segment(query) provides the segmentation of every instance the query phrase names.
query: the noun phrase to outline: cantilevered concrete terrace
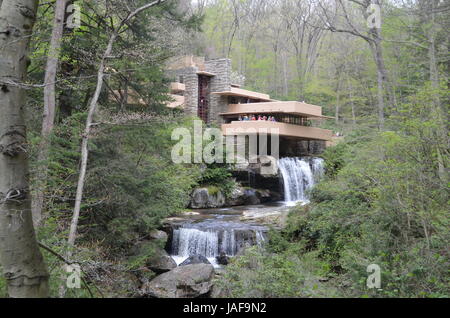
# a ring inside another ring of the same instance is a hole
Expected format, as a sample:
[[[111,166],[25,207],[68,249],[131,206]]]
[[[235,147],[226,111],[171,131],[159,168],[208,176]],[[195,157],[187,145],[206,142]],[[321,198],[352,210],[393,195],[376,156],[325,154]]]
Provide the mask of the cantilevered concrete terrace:
[[[222,125],[222,131],[224,135],[234,135],[254,133],[270,133],[271,129],[275,129],[280,136],[296,138],[304,140],[317,140],[328,141],[332,139],[332,131],[315,127],[312,127],[312,121],[331,118],[327,116],[322,116],[322,107],[294,101],[282,102],[277,101],[275,102],[249,103],[243,104],[229,104],[228,112],[220,114],[226,123]],[[276,121],[260,120],[236,120],[245,115],[251,117],[252,115],[259,116],[259,115],[268,117],[273,116]]]
[[[223,124],[221,128],[224,135],[239,135],[244,134],[246,135],[255,133],[256,134],[269,134],[273,132],[285,137],[299,138],[303,140],[317,140],[328,141],[332,139],[332,132],[329,130],[313,127],[303,126],[279,122],[259,121],[234,121],[227,124]]]
[[[278,113],[291,114],[309,118],[318,119],[328,119],[333,117],[323,116],[322,113],[322,107],[300,102],[292,101],[276,101],[272,102],[253,103],[239,104],[230,104],[227,112],[219,114],[225,117],[232,117],[237,115],[250,114],[269,114]]]
[[[227,59],[207,60],[192,56],[179,58],[170,65],[171,75],[176,82],[171,83],[171,96],[174,102],[168,103],[168,107],[184,108],[187,113],[195,114],[207,124],[215,122],[223,124],[222,128],[224,135],[235,135],[253,133],[258,134],[270,133],[270,129],[275,129],[288,143],[305,140],[330,141],[332,137],[332,131],[315,127],[316,122],[330,117],[322,115],[322,107],[301,102],[289,101],[284,102],[272,99],[270,95],[241,88],[243,82],[239,76],[233,78],[231,70],[231,61]],[[263,120],[242,120],[253,117],[260,118]]]

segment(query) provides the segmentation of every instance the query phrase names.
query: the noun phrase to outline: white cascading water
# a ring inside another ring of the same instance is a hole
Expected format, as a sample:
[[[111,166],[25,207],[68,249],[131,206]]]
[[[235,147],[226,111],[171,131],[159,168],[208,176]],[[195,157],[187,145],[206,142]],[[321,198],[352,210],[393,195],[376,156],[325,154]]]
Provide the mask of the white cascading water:
[[[319,158],[305,158],[287,157],[279,160],[278,165],[283,181],[285,201],[287,205],[294,205],[298,202],[308,202],[308,198],[307,191],[313,187],[323,175],[324,171],[323,163],[323,159]]]
[[[206,257],[214,266],[217,266],[216,257],[223,252],[228,256],[234,256],[244,245],[257,245],[261,246],[265,240],[264,232],[267,230],[259,226],[251,226],[228,222],[226,225],[225,222],[217,222],[210,224],[206,222],[196,227],[182,227],[173,230],[172,245],[171,253],[173,258],[178,265],[190,256],[199,255]]]
[[[174,243],[177,250],[177,255],[181,256],[200,255],[210,258],[216,256],[219,244],[218,234],[217,232],[203,231],[197,229],[187,228],[181,228],[174,231],[173,243]]]

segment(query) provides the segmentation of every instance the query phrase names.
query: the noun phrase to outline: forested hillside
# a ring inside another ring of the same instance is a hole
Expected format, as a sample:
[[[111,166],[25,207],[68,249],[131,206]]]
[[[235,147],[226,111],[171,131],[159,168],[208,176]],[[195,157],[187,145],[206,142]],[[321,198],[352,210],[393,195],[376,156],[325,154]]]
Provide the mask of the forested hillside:
[[[313,190],[311,206],[293,209],[286,230],[275,235],[267,254],[250,256],[237,262],[222,282],[229,295],[248,297],[372,296],[387,297],[449,297],[448,259],[449,225],[448,185],[449,143],[448,135],[449,97],[449,65],[448,53],[449,3],[434,1],[374,1],[382,6],[382,28],[379,34],[368,29],[366,8],[371,1],[261,1],[216,1],[205,9],[204,32],[197,37],[209,56],[231,55],[236,70],[245,75],[248,87],[268,92],[282,100],[302,100],[325,107],[326,114],[336,116],[332,129],[345,135],[345,141],[325,151],[327,178]],[[373,292],[366,289],[366,266],[371,263],[379,264],[382,269],[383,291]],[[313,280],[315,276],[322,277],[326,284]]]
[[[324,115],[335,117],[319,124],[342,138],[323,152],[325,176],[310,192],[310,204],[292,206],[283,227],[273,226],[264,245],[245,248],[213,279],[215,288],[200,295],[224,297],[450,297],[449,128],[450,81],[450,1],[338,0],[129,0],[72,1],[0,0],[0,274],[0,297],[149,297],[144,287],[161,273],[155,267],[168,245],[164,219],[194,213],[190,202],[194,188],[203,187],[210,194],[223,193],[228,203],[238,187],[229,164],[177,164],[172,161],[173,130],[181,126],[193,133],[193,120],[198,118],[178,108],[169,108],[169,84],[174,81],[166,71],[168,63],[176,56],[203,56],[207,59],[230,58],[235,77],[245,77],[245,89],[268,93],[274,100],[303,102],[322,106]],[[367,265],[378,264],[381,269],[382,289],[367,289]],[[65,283],[75,263],[81,274],[81,288],[70,288]]]

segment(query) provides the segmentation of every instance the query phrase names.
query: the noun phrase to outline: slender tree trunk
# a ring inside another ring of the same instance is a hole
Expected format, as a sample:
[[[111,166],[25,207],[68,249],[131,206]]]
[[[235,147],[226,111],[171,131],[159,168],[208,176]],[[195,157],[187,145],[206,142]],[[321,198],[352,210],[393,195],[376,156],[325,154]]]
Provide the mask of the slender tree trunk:
[[[380,130],[384,130],[385,118],[385,111],[386,113],[385,105],[386,91],[390,106],[396,108],[396,99],[394,91],[394,85],[389,79],[388,73],[386,69],[383,52],[382,41],[381,28],[373,27],[369,32],[372,40],[369,44],[371,47],[376,66],[377,66],[377,91],[378,113],[379,126]],[[381,6],[382,1],[378,0],[373,1],[375,2],[366,1],[365,9],[367,14],[367,8],[370,3],[374,3]]]
[[[103,85],[104,72],[106,59],[111,55],[113,45],[117,37],[117,32],[114,32],[110,38],[106,49],[100,62],[97,77],[97,84],[95,92],[90,102],[88,114],[84,131],[82,138],[81,151],[81,162],[76,194],[75,205],[69,233],[68,241],[69,247],[75,246],[74,245],[82,199],[88,160],[88,142],[94,115],[96,111],[98,101]],[[68,256],[71,256],[70,251]]]
[[[279,61],[278,54],[278,43],[275,43],[274,47],[273,45],[274,59],[273,74],[274,78],[273,79],[273,83],[272,88],[276,95],[278,96],[278,59]]]
[[[94,115],[96,111],[98,100],[103,86],[103,82],[106,59],[110,56],[114,42],[118,35],[118,34],[115,30],[110,38],[106,49],[101,59],[97,75],[97,82],[96,89],[89,105],[88,115],[86,121],[84,132],[82,136],[81,151],[81,161],[79,175],[77,185],[75,204],[71,221],[68,239],[68,244],[69,248],[66,255],[66,259],[70,260],[72,258],[79,218],[87,168],[88,156],[89,151],[88,147],[89,137]],[[66,287],[61,284],[59,291],[60,298],[64,298],[66,291]]]
[[[48,161],[50,142],[49,138],[53,130],[55,118],[56,100],[55,84],[62,38],[63,34],[64,19],[67,0],[57,0],[56,3],[54,20],[51,40],[47,58],[46,70],[44,84],[44,108],[42,128],[41,134],[42,140],[40,144],[38,153],[37,160],[40,165],[36,174],[37,185],[32,204],[32,212],[34,225],[38,226],[42,218],[42,212],[44,204],[44,196],[48,173]]]
[[[88,142],[94,115],[96,111],[99,97],[103,86],[103,82],[106,60],[110,57],[114,42],[122,31],[122,28],[128,21],[141,12],[149,8],[162,3],[166,0],[158,0],[144,5],[130,13],[120,24],[116,30],[114,30],[109,40],[99,65],[97,76],[97,83],[95,92],[89,104],[89,109],[84,132],[82,137],[81,152],[81,160],[79,176],[77,186],[75,204],[68,239],[69,250],[67,259],[70,260],[76,236],[79,217],[87,168],[88,156]]]
[[[349,93],[351,108],[352,118],[352,122],[353,126],[356,126],[356,111],[354,102],[353,97],[353,87],[349,80],[348,81]]]
[[[373,52],[373,56],[377,67],[377,93],[378,115],[379,126],[380,130],[384,130],[385,114],[385,103],[384,99],[385,95],[384,92],[384,88],[387,76],[386,75],[386,71],[385,67],[380,39],[375,39],[371,46]]]
[[[284,52],[282,56],[283,56],[283,94],[285,98],[287,97],[289,93],[288,74],[288,58],[286,52]]]
[[[441,128],[437,133],[437,137],[441,140],[443,140],[446,146],[448,143],[448,138],[447,125],[445,122],[447,107],[442,107],[439,93],[436,93],[440,86],[439,74],[436,53],[436,39],[435,10],[437,5],[435,0],[431,0],[431,6],[429,22],[430,26],[428,39],[429,45],[428,53],[429,57],[429,64],[430,80],[433,90],[433,102],[435,110],[434,110],[437,122],[438,122]],[[442,182],[447,182],[447,175],[440,147],[437,144],[436,149],[438,168],[438,175]]]
[[[304,90],[303,85],[303,79],[302,72],[303,68],[301,60],[301,52],[298,52],[300,51],[296,49],[296,66],[297,70],[298,86],[298,94],[297,94],[299,102],[304,100],[304,96],[303,91]]]
[[[0,262],[7,284],[9,296],[14,298],[27,297],[48,297],[48,273],[41,253],[37,244],[32,220],[28,176],[28,164],[26,146],[26,128],[24,120],[25,90],[19,85],[26,80],[28,59],[27,54],[32,29],[35,21],[38,4],[38,0],[2,0],[0,4],[0,138]]]
[[[128,103],[128,89],[129,91],[128,85],[128,81],[125,77],[123,88],[124,86],[121,102],[120,111],[123,112],[124,112]]]
[[[337,78],[336,91],[336,96],[335,113],[335,122],[337,126],[339,123],[340,104],[340,77],[339,74]]]

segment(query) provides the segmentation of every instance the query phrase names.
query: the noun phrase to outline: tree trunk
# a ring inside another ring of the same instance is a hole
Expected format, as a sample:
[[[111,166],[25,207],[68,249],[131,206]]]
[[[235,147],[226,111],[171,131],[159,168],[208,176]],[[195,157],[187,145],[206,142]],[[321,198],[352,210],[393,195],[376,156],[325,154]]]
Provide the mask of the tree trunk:
[[[42,212],[44,204],[44,196],[48,171],[48,160],[50,143],[49,138],[53,130],[55,118],[56,100],[55,83],[61,45],[61,41],[63,33],[64,21],[67,0],[57,0],[55,10],[55,14],[51,40],[47,58],[46,70],[44,84],[44,110],[42,128],[41,134],[42,140],[40,144],[37,159],[39,165],[36,177],[37,184],[32,204],[32,212],[34,225],[38,226],[42,218]]]
[[[32,220],[28,176],[28,164],[26,146],[26,128],[24,120],[25,92],[21,85],[26,79],[28,59],[27,54],[32,29],[35,21],[38,4],[38,0],[2,0],[0,10],[0,141],[0,262],[7,284],[9,296],[14,298],[29,297],[48,297],[48,273],[41,253],[37,244]]]
[[[339,123],[340,104],[340,77],[338,74],[337,78],[336,91],[336,96],[335,113],[335,124],[338,125]]]
[[[430,25],[428,38],[429,46],[428,52],[429,58],[429,64],[430,80],[433,90],[433,101],[436,119],[441,128],[437,133],[437,138],[446,142],[443,143],[447,146],[448,142],[447,124],[445,122],[447,107],[442,107],[440,97],[438,91],[440,84],[438,67],[436,55],[436,38],[435,11],[437,3],[433,0],[431,0],[431,7],[429,21],[428,21]],[[447,174],[439,144],[436,149],[438,168],[438,175],[442,182],[447,182]]]
[[[288,60],[287,55],[285,52],[283,55],[283,94],[285,98],[288,96],[289,92],[288,73]]]
[[[113,45],[118,35],[119,34],[115,31],[110,38],[106,49],[100,62],[97,77],[97,83],[95,92],[90,102],[84,132],[82,136],[81,153],[81,159],[80,170],[77,185],[75,204],[71,221],[68,239],[68,244],[69,248],[66,254],[66,259],[70,260],[73,254],[73,246],[74,248],[82,200],[86,174],[89,150],[88,147],[89,137],[94,115],[96,111],[98,101],[103,85],[104,72],[106,60],[111,54]],[[60,298],[64,298],[66,290],[65,286],[61,284],[59,291]]]
[[[114,32],[110,38],[106,49],[100,62],[97,77],[97,84],[95,92],[90,102],[89,109],[84,132],[82,137],[81,152],[81,162],[76,194],[75,205],[69,232],[68,243],[70,247],[74,246],[82,199],[88,160],[88,142],[94,115],[96,111],[98,100],[102,89],[103,83],[105,64],[106,60],[110,55],[112,51],[112,47],[117,37],[117,32]],[[69,256],[71,255],[69,251]]]
[[[69,248],[73,247],[75,241],[82,199],[87,167],[88,155],[88,142],[94,115],[96,111],[98,101],[103,85],[104,72],[106,61],[110,56],[112,51],[113,45],[118,36],[122,32],[122,28],[128,21],[141,12],[151,7],[165,2],[165,0],[158,0],[147,4],[139,8],[132,12],[123,20],[115,31],[113,31],[99,65],[97,77],[97,83],[95,92],[89,104],[89,109],[84,132],[82,137],[81,154],[81,162],[76,194],[75,204],[69,233],[68,242]],[[73,250],[69,249],[67,259],[70,260],[72,251]]]
[[[384,62],[381,44],[381,40],[378,38],[376,38],[371,46],[373,52],[373,56],[377,67],[377,93],[378,115],[379,126],[380,130],[384,130],[385,114],[384,88],[386,81],[387,76]]]
[[[369,31],[370,40],[366,39],[368,42],[372,51],[372,53],[377,69],[377,101],[379,129],[382,130],[384,129],[385,117],[385,89],[388,89],[389,93],[389,99],[393,107],[394,104],[394,98],[392,92],[392,87],[387,87],[388,81],[388,77],[387,72],[384,61],[382,44],[381,29],[382,28],[372,27]],[[362,6],[363,10],[363,15],[366,20],[368,18],[368,14],[367,9],[370,4],[375,4],[381,7],[381,1],[379,0],[372,1],[366,0]]]
[[[349,93],[351,108],[352,118],[352,122],[353,126],[356,126],[356,113],[355,104],[353,98],[353,87],[349,79],[348,82]]]

